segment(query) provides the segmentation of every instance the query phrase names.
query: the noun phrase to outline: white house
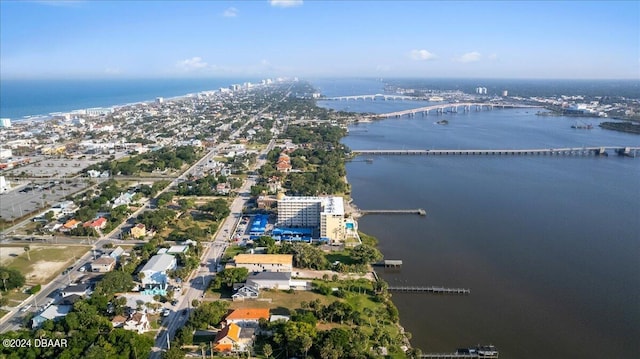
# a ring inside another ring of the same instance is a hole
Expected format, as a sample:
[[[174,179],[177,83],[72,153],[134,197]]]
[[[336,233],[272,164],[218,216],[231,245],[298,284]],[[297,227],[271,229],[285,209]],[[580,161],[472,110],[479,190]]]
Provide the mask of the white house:
[[[156,295],[154,294],[166,295],[166,291],[168,286],[168,271],[176,269],[177,265],[177,261],[174,256],[166,254],[159,254],[152,257],[139,272],[143,274],[141,279],[144,289],[142,294],[149,294]]]
[[[64,317],[72,310],[73,306],[69,305],[52,305],[46,309],[41,313],[32,319],[32,328],[34,329],[39,327],[47,320],[56,320],[60,318]]]

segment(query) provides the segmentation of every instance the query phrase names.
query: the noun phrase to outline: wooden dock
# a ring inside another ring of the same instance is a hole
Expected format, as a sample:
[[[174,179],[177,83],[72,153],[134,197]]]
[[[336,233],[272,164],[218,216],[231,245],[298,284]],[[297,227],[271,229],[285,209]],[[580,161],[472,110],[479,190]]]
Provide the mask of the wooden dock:
[[[470,289],[458,288],[450,288],[431,286],[389,286],[388,291],[398,292],[413,293],[425,293],[440,294],[463,295],[470,295]]]
[[[416,209],[394,210],[362,210],[358,211],[363,215],[368,214],[417,214],[421,216],[426,216],[426,212],[424,209],[418,208],[420,209]]]
[[[402,260],[384,260],[373,264],[376,266],[383,266],[386,268],[398,268],[402,266],[403,262]]]
[[[469,358],[476,358],[481,359],[479,358],[487,359],[491,358],[492,359],[498,358],[498,355],[492,356],[480,355],[475,353],[471,354],[451,353],[429,353],[427,354],[421,354],[419,358],[438,359],[446,359]]]

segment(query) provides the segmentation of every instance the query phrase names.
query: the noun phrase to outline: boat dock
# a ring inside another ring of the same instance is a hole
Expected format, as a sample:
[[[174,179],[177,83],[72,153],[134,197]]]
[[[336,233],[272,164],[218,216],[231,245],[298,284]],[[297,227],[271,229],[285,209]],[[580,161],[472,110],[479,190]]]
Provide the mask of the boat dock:
[[[389,286],[388,291],[398,292],[415,293],[424,293],[443,294],[462,295],[466,295],[470,294],[470,289],[458,288],[450,288],[431,286]]]
[[[422,354],[419,356],[420,358],[437,359],[446,359],[469,358],[480,358],[487,359],[491,358],[492,359],[499,357],[495,355],[488,356],[475,353],[461,354],[463,353],[429,353],[427,354]]]
[[[403,262],[402,260],[384,260],[373,264],[376,266],[383,266],[386,268],[398,268],[402,266]]]
[[[363,215],[368,214],[417,214],[421,216],[426,216],[426,212],[424,209],[418,208],[420,209],[416,209],[394,210],[362,210],[358,211]]]

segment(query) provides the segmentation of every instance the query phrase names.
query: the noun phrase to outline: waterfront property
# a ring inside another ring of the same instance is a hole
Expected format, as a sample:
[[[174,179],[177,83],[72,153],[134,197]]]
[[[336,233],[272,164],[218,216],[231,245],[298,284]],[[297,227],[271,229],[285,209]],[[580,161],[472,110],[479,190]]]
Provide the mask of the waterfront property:
[[[293,263],[293,255],[275,254],[239,254],[234,257],[233,262],[230,266],[240,268],[247,268],[251,272],[261,272],[265,271],[270,272],[292,272]]]
[[[301,197],[289,196],[284,196],[278,199],[278,217],[276,226],[281,227],[289,227],[293,228],[300,227],[317,229],[319,238],[327,238],[336,242],[340,242],[344,240],[346,232],[344,214],[345,214],[343,197],[321,197],[305,196]]]

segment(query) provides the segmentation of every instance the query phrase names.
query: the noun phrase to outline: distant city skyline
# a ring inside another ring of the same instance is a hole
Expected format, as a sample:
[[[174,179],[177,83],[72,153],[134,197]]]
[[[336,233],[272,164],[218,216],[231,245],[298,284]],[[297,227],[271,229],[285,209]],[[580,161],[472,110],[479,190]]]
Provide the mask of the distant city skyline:
[[[499,1],[457,2],[430,1],[263,1],[0,1],[0,79],[77,78],[145,78],[234,77],[438,77],[476,78],[640,79],[640,1],[550,2]]]

